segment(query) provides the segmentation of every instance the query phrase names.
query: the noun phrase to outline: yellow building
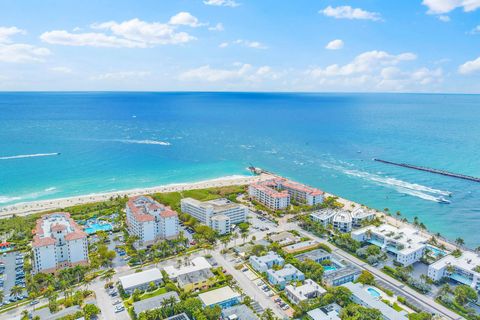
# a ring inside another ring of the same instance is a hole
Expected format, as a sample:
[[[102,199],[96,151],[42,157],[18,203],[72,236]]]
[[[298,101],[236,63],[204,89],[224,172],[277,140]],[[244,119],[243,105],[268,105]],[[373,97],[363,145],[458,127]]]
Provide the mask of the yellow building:
[[[179,287],[188,292],[198,289],[207,289],[211,285],[215,283],[215,275],[208,269],[200,269],[202,270],[197,270],[187,273],[182,274],[177,277],[177,282]]]

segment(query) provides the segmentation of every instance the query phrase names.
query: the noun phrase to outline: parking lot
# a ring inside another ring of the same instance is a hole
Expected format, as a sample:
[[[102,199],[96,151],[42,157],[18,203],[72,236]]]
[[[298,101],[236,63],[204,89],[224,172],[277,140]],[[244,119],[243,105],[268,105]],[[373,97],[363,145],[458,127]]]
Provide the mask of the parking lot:
[[[279,309],[281,309],[286,316],[291,317],[293,316],[293,310],[277,293],[273,291],[272,287],[263,279],[257,276],[257,274],[252,271],[249,267],[245,266],[240,270],[245,274],[249,280],[253,282],[258,289],[262,291],[265,296],[276,304]]]
[[[27,296],[26,292],[23,292],[22,294],[11,296],[11,291],[12,287],[17,286],[25,288],[25,274],[23,268],[23,254],[11,252],[12,253],[5,253],[0,256],[0,290],[3,290],[4,294],[4,300],[3,304],[6,304],[10,302],[14,302],[25,299]]]

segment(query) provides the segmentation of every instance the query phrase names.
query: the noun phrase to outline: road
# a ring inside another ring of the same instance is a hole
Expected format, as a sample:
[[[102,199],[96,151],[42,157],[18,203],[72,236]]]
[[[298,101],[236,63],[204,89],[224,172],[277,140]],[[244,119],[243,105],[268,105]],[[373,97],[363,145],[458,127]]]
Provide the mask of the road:
[[[436,302],[431,298],[417,292],[403,283],[387,275],[378,269],[342,250],[334,246],[325,240],[316,236],[311,233],[304,230],[294,223],[286,223],[280,225],[279,228],[283,228],[285,230],[296,230],[302,234],[327,245],[332,248],[333,252],[344,259],[363,270],[367,270],[379,279],[391,286],[395,287],[402,296],[415,301],[426,309],[432,312],[442,316],[447,319],[456,320],[464,319],[464,318]]]
[[[212,251],[211,253],[214,259],[230,274],[231,274],[245,294],[250,297],[253,301],[257,301],[265,309],[269,308],[274,312],[276,316],[280,317],[281,319],[285,318],[285,315],[280,308],[255,285],[253,281],[249,280],[244,273],[240,271],[235,269],[232,263],[225,259],[224,256],[217,251]]]

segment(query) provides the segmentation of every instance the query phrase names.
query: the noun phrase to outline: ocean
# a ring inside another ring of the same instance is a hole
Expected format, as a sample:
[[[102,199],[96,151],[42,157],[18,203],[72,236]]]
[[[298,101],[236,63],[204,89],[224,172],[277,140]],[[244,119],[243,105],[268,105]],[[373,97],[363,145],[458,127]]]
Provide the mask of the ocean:
[[[313,94],[267,93],[126,93],[0,93],[0,207],[21,202],[208,179],[229,175],[249,174],[246,168],[251,164],[380,210],[387,208],[393,213],[400,211],[402,216],[412,221],[415,216],[431,230],[451,239],[462,238],[471,247],[480,246],[480,183],[473,182],[384,164],[371,160],[377,158],[447,170],[480,177],[480,95],[405,94]],[[438,203],[440,196],[449,199],[450,204]]]

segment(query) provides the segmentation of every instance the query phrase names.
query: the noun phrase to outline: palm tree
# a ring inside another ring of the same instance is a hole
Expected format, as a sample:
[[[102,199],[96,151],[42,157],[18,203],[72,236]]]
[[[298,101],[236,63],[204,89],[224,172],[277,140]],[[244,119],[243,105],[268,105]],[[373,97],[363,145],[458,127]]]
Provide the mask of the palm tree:
[[[480,246],[479,246],[475,248],[475,252],[480,253]]]
[[[459,238],[456,239],[455,242],[458,246],[462,247],[464,244],[465,243],[463,239],[459,237]]]
[[[263,313],[261,316],[261,319],[264,320],[273,320],[277,319],[274,314],[272,310],[269,308],[267,308]]]
[[[232,235],[232,237],[234,241],[234,246],[236,246],[236,240],[237,240],[239,236],[237,232],[233,232]]]
[[[0,291],[0,303],[2,303],[4,299],[4,292],[2,291]]]

